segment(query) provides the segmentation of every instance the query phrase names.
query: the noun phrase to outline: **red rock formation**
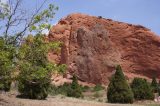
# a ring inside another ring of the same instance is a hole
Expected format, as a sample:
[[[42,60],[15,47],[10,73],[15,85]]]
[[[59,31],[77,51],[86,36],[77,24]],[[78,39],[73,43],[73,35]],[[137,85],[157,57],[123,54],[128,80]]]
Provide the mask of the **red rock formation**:
[[[61,63],[64,63],[68,65],[68,74],[76,73],[79,79],[79,80],[88,82],[93,83],[102,83],[106,84],[108,81],[108,79],[114,71],[114,67],[119,63],[122,67],[125,74],[128,78],[132,78],[136,76],[141,76],[145,77],[150,78],[155,75],[160,79],[160,37],[159,37],[148,29],[144,27],[139,25],[135,25],[114,21],[110,19],[106,19],[98,17],[90,16],[82,14],[71,14],[65,18],[60,20],[57,25],[53,26],[50,32],[48,37],[50,41],[54,41],[59,40],[63,42],[62,51],[61,49],[61,54],[57,56],[57,54],[51,53],[48,55],[51,60],[56,60]]]

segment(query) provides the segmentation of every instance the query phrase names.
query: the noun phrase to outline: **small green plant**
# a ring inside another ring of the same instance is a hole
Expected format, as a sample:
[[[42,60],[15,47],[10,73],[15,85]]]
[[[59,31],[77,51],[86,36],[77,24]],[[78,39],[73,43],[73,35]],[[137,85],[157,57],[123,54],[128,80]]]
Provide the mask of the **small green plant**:
[[[107,93],[108,102],[113,103],[133,103],[133,94],[130,87],[127,82],[123,73],[120,65],[119,64],[116,68],[116,71],[114,75],[113,75],[111,80],[108,86]]]
[[[154,97],[151,87],[147,81],[145,80],[147,79],[138,78],[134,78],[134,79],[131,84],[131,87],[134,94],[134,98],[137,100],[143,100],[152,99],[150,100],[154,99]]]
[[[67,83],[63,83],[65,84],[58,86],[52,85],[50,90],[49,91],[50,94],[53,95],[58,95],[59,94],[67,96],[67,92],[69,92],[71,85]]]
[[[80,87],[82,91],[82,92],[86,92],[91,89],[90,88],[89,86],[84,86],[80,85]]]
[[[97,92],[96,91],[104,90],[105,89],[102,85],[98,84],[93,88],[93,91]]]

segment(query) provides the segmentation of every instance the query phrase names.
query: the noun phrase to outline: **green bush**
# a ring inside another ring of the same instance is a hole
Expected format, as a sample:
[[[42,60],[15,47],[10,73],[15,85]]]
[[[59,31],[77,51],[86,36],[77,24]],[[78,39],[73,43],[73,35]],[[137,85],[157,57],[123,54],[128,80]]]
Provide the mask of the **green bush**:
[[[134,94],[134,98],[137,100],[141,100],[152,99],[150,100],[154,99],[154,97],[151,87],[147,81],[145,80],[147,79],[138,78],[134,78],[134,79],[131,84],[131,87]]]
[[[11,85],[11,80],[0,80],[0,90],[3,90],[7,92],[10,91]]]
[[[83,92],[85,92],[91,89],[90,88],[89,86],[80,86],[82,91]]]
[[[108,86],[107,90],[107,94],[108,102],[113,103],[133,103],[133,94],[130,87],[127,82],[123,73],[120,65],[119,64],[116,68],[116,72],[115,73],[112,77],[112,78]]]
[[[78,85],[78,81],[77,78],[74,74],[73,77],[70,89],[69,90],[67,93],[67,96],[72,97],[77,97],[75,98],[83,97],[82,92],[82,90],[79,84]]]
[[[71,85],[67,83],[63,83],[65,84],[58,86],[52,85],[50,90],[49,91],[51,95],[58,95],[59,94],[67,96],[67,93],[71,91],[69,91],[71,86]]]
[[[38,81],[32,82],[24,80],[22,81],[23,80],[19,81],[18,89],[21,94],[22,92],[22,95],[31,99],[45,99],[48,95],[48,90],[50,86],[50,82],[46,82],[46,84],[44,80],[44,82],[39,81],[38,83]]]
[[[98,91],[106,89],[102,86],[103,85],[98,84],[93,88],[93,91]]]

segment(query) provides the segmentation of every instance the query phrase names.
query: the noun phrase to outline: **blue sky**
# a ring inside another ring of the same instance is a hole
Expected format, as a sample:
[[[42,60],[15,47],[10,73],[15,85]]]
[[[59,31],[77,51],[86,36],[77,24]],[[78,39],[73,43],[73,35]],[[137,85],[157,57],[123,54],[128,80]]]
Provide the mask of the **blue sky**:
[[[160,35],[160,0],[48,0],[47,4],[48,3],[53,3],[59,7],[59,9],[56,14],[51,24],[55,24],[56,23],[62,18],[72,13],[83,13],[96,16],[101,16],[105,18],[110,18],[114,20],[135,24],[139,24],[144,26],[150,29],[158,35]],[[32,11],[36,3],[42,2],[44,0],[24,0],[23,7],[28,8],[28,11]],[[6,0],[2,0],[3,2],[8,1]]]
[[[78,12],[96,16],[102,16],[106,18],[110,18],[114,20],[130,23],[135,24],[140,24],[150,29],[157,34],[160,35],[160,0],[53,0],[55,1],[51,0],[50,1],[55,3],[58,7],[59,5],[59,10],[56,15],[54,21],[55,24],[57,21],[63,17],[68,15],[69,14]]]

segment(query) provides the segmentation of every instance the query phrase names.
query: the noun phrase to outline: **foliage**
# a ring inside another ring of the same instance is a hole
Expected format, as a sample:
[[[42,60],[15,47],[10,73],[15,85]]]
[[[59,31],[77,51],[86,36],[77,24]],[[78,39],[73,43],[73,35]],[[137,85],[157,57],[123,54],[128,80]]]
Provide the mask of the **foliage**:
[[[51,95],[58,95],[59,94],[67,96],[67,92],[71,92],[69,91],[71,86],[70,85],[72,84],[65,83],[62,85],[58,86],[52,85],[50,91],[49,91]]]
[[[145,80],[147,79],[138,78],[134,78],[134,79],[131,84],[131,87],[134,94],[134,98],[137,100],[143,100],[150,99],[154,99],[154,97],[151,87],[147,81]]]
[[[116,71],[114,75],[113,75],[111,80],[108,86],[107,90],[107,94],[108,102],[113,103],[133,103],[133,94],[130,87],[127,82],[123,73],[120,65],[119,64],[116,68]]]
[[[93,91],[98,91],[106,89],[102,86],[103,85],[98,84],[93,88]]]
[[[47,53],[52,49],[58,49],[60,45],[60,43],[56,42],[51,42],[49,43],[45,41],[45,36],[40,34],[35,35],[37,36],[31,36],[31,35],[26,38],[24,43],[21,46],[19,50],[19,68],[20,72],[18,78],[19,83],[18,88],[18,89],[21,94],[26,96],[32,99],[44,99],[47,97],[50,86],[51,81],[51,77],[54,71],[55,72],[61,72],[63,73],[65,69],[65,65],[62,65],[58,66],[55,64],[50,63],[47,58]]]
[[[90,88],[89,86],[80,86],[82,91],[83,92],[85,92],[91,89]]]
[[[16,51],[14,46],[12,45],[7,45],[3,37],[1,37],[0,40],[0,90],[9,91],[10,89],[11,84],[12,76],[14,69],[14,63],[15,63],[14,59]]]
[[[71,88],[71,84],[69,83],[65,83],[62,85],[58,86],[52,85],[50,90],[50,94],[53,95],[58,95],[59,94],[67,96],[68,94],[69,93],[70,93]],[[90,89],[88,86],[83,86],[79,85],[82,92],[85,92]]]
[[[157,93],[159,89],[158,86],[158,84],[155,77],[153,77],[152,80],[151,84],[152,90],[154,93]]]
[[[69,92],[67,92],[67,96],[72,97],[77,97],[75,98],[83,97],[81,88],[79,84],[78,85],[78,81],[77,78],[74,74],[73,77],[71,85]]]

